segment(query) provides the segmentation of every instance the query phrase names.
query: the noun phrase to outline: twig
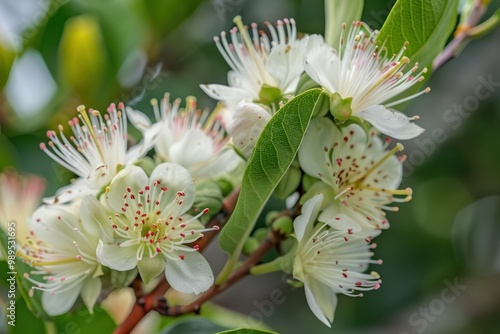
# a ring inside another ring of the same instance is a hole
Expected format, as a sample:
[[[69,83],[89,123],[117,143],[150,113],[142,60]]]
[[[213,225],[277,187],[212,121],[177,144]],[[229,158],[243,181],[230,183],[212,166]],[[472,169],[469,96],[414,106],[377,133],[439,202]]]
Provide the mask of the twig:
[[[483,2],[485,0],[476,0],[473,6],[474,6],[470,15],[466,23],[458,26],[455,32],[455,37],[436,58],[433,63],[433,70],[436,70],[452,59],[457,56],[460,50],[463,45],[471,36],[470,31],[479,21],[486,11],[487,7]]]
[[[175,317],[191,313],[198,313],[203,303],[208,301],[220,293],[224,291],[233,285],[241,279],[250,273],[250,269],[261,260],[262,256],[279,243],[282,237],[272,230],[268,237],[264,240],[256,251],[252,253],[238,269],[221,285],[214,285],[196,300],[189,305],[183,306],[170,307],[166,306],[164,310],[158,310],[161,314]]]
[[[138,291],[137,282],[134,281],[133,285],[136,296],[136,301],[130,313],[121,325],[115,329],[114,334],[126,334],[131,332],[135,327],[150,311],[162,309],[163,302],[162,300],[163,296],[170,287],[169,284],[163,276],[161,280],[155,289],[145,296],[138,295]],[[224,201],[220,212],[215,217],[211,219],[207,226],[213,226],[217,225],[221,227],[227,222],[233,211],[239,195],[239,188],[228,195]],[[212,232],[208,232],[196,243],[199,247],[200,252],[204,250],[216,235],[216,231]]]

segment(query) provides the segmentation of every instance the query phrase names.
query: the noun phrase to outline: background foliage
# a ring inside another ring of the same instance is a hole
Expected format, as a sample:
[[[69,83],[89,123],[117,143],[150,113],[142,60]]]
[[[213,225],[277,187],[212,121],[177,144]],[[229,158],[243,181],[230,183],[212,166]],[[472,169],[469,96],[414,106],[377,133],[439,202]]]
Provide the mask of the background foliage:
[[[377,269],[383,280],[382,288],[359,299],[341,298],[332,331],[318,322],[308,308],[303,291],[285,284],[287,276],[279,274],[248,279],[216,300],[224,306],[240,312],[204,311],[218,326],[205,322],[176,324],[177,328],[208,328],[216,332],[232,321],[252,326],[261,319],[271,328],[282,333],[308,332],[321,333],[416,333],[423,325],[414,325],[409,318],[417,311],[415,319],[427,319],[420,313],[423,307],[432,309],[423,333],[495,333],[500,331],[500,205],[500,65],[500,35],[498,31],[471,43],[459,57],[435,73],[427,83],[433,91],[411,102],[405,113],[421,115],[420,125],[428,130],[419,138],[405,143],[407,159],[403,184],[414,189],[414,200],[403,204],[390,229],[379,237],[375,256],[384,259],[384,265]],[[225,83],[228,68],[213,43],[212,37],[233,26],[232,17],[241,14],[246,23],[272,21],[285,17],[295,17],[299,30],[305,33],[324,33],[324,6],[322,0],[252,0],[163,1],[145,0],[71,0],[31,1],[27,4],[1,0],[0,6],[0,171],[11,165],[22,171],[42,175],[48,182],[47,195],[51,194],[73,176],[55,164],[38,149],[38,143],[45,140],[45,133],[76,114],[76,106],[80,104],[102,110],[111,102],[121,101],[146,112],[151,112],[148,100],[169,91],[173,97],[197,96],[200,107],[215,105],[197,86],[201,83]],[[86,333],[90,327],[112,328],[112,318],[99,308],[94,316],[79,310],[56,319],[57,332]],[[394,2],[366,1],[362,17],[371,27],[380,28]],[[39,332],[44,324],[34,319],[21,300],[18,304],[16,333]],[[468,287],[442,310],[437,308],[442,290],[455,281]],[[225,256],[214,247],[208,250],[209,261],[215,262],[214,271],[219,269]],[[168,319],[156,319],[154,327],[172,326]],[[25,28],[24,34],[6,29],[11,23]],[[492,1],[490,11],[499,7],[499,1]],[[0,332],[7,330],[6,324],[0,321]]]

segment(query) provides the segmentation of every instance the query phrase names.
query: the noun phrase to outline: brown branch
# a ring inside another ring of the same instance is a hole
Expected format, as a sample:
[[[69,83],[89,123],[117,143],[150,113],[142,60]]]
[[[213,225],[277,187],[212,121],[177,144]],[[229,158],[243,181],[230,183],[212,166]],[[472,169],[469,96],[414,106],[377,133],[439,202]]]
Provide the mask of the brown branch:
[[[158,310],[161,314],[171,316],[179,316],[191,313],[198,313],[203,303],[207,302],[220,293],[224,291],[233,285],[241,279],[250,273],[250,269],[261,260],[262,256],[279,243],[282,238],[275,231],[270,231],[269,237],[264,240],[256,251],[252,253],[238,269],[230,276],[228,280],[221,285],[214,285],[197,299],[189,305],[172,307],[167,306],[162,310]]]
[[[132,283],[136,297],[136,301],[131,311],[122,324],[115,329],[114,334],[123,334],[130,333],[143,318],[152,310],[162,309],[163,302],[162,299],[167,290],[171,287],[163,276],[160,282],[151,292],[144,296],[139,295],[139,288],[136,280]],[[207,226],[208,227],[212,227],[216,225],[222,227],[227,222],[233,211],[241,189],[237,188],[227,196],[223,202],[221,211],[211,219]],[[217,230],[212,232],[208,232],[196,243],[199,247],[200,252],[204,250],[217,234]]]
[[[480,20],[486,11],[487,7],[488,6],[484,4],[484,0],[475,0],[474,6],[466,24],[462,24],[458,26],[455,32],[455,37],[436,58],[433,63],[433,70],[436,70],[452,59],[457,56],[462,46],[471,36],[469,32]]]

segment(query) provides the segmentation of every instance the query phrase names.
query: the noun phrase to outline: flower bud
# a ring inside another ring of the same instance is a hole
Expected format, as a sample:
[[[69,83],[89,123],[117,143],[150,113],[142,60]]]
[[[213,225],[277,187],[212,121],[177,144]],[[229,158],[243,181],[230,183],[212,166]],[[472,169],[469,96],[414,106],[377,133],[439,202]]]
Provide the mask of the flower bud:
[[[219,187],[216,182],[212,181],[205,181],[207,182],[200,183],[196,185],[196,195],[194,205],[195,208],[199,208],[201,209],[208,208],[212,213],[216,213],[220,211],[222,207],[222,203],[223,199],[222,193]]]
[[[98,86],[96,83],[102,82],[102,78],[106,75],[106,59],[105,48],[99,24],[96,18],[87,15],[83,15],[71,19],[66,22],[61,40],[59,52],[60,66],[60,72],[63,76],[65,83],[85,97],[96,93]],[[90,91],[93,87],[95,91]]]
[[[253,237],[249,237],[245,242],[243,248],[243,254],[247,255],[247,256],[252,254],[259,246],[260,245],[259,241],[255,238]]]
[[[341,97],[339,93],[335,93],[331,95],[330,106],[330,112],[333,116],[337,124],[341,124],[345,122],[352,115],[352,111],[351,107],[352,99],[351,97],[344,99]]]
[[[280,216],[280,211],[270,211],[266,214],[265,219],[266,226],[271,226],[274,220]]]
[[[292,231],[293,229],[293,222],[290,216],[282,216],[276,219],[275,219],[272,225],[272,229],[276,232],[280,234],[281,236],[288,237]]]
[[[258,229],[253,233],[253,237],[260,243],[265,240],[268,235],[269,231],[268,228],[264,227]]]

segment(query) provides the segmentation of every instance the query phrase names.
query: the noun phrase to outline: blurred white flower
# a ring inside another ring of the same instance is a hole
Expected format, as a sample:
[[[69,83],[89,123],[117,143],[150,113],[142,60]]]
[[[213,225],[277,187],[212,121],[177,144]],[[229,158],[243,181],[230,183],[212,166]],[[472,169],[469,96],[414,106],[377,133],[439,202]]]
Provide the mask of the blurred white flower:
[[[325,42],[321,35],[309,35],[304,53],[304,69],[309,76],[331,94],[338,93],[344,99],[352,98],[350,105],[352,116],[368,121],[382,133],[398,139],[411,139],[422,133],[424,129],[411,122],[419,117],[408,117],[402,113],[391,109],[391,107],[414,98],[429,91],[429,87],[413,95],[393,100],[416,84],[424,80],[423,74],[427,72],[426,68],[417,73],[418,63],[404,73],[410,61],[407,57],[403,56],[405,49],[404,45],[397,55],[388,55],[386,49],[377,45],[376,38],[379,31],[373,31],[364,23],[358,21],[353,23],[346,39],[342,36],[339,45],[339,50],[335,50]]]
[[[405,202],[410,200],[412,192],[410,188],[398,189],[402,178],[402,161],[405,157],[399,158],[393,155],[404,148],[399,143],[390,151],[386,150],[388,142],[385,145],[373,129],[368,135],[357,123],[339,129],[329,118],[315,118],[311,122],[298,153],[299,163],[304,172],[311,176],[320,178],[323,182],[319,183],[314,189],[323,192],[326,197],[323,205],[325,209],[319,216],[319,221],[327,223],[336,228],[344,230],[349,229],[357,230],[364,229],[383,229],[389,227],[384,210],[396,211],[397,207],[387,206],[393,202]],[[352,219],[337,220],[339,214],[344,214]]]
[[[82,205],[87,209],[82,219],[87,222],[92,220],[100,224],[103,232],[96,252],[102,264],[119,271],[131,270],[137,266],[143,280],[147,282],[164,271],[167,280],[173,288],[182,292],[198,294],[208,289],[213,284],[213,275],[210,267],[205,259],[197,250],[196,246],[192,248],[187,245],[203,237],[203,232],[213,230],[218,228],[207,229],[196,218],[208,212],[207,208],[195,217],[184,215],[191,207],[194,201],[195,189],[191,176],[186,169],[176,163],[162,163],[155,168],[150,177],[139,167],[131,165],[121,170],[110,184],[102,201],[105,206],[92,196],[85,196]]]
[[[152,138],[157,156],[161,161],[178,163],[189,171],[192,176],[198,179],[218,176],[223,173],[230,172],[235,168],[241,160],[227,144],[231,138],[227,135],[224,122],[221,118],[221,114],[226,112],[220,103],[213,111],[197,109],[196,99],[192,97],[186,98],[186,108],[180,108],[181,99],[177,99],[170,103],[170,97],[167,92],[160,103],[155,98],[151,101],[157,123],[151,123],[150,119],[140,111],[127,108],[127,113],[132,124],[143,133],[144,138]]]
[[[39,205],[46,186],[45,180],[35,175],[25,175],[17,173],[15,170],[7,170],[0,174],[0,226],[6,230],[9,222],[14,221],[17,242],[22,246],[26,241],[29,234],[29,228],[28,223],[29,219],[35,210]]]
[[[100,229],[98,225],[94,224],[83,223],[80,218],[80,206],[77,202],[70,205],[57,205],[43,206],[36,210],[30,223],[33,235],[21,253],[21,258],[37,270],[25,274],[25,278],[34,284],[31,293],[36,289],[43,291],[42,298],[42,306],[47,313],[52,316],[63,314],[69,311],[80,294],[84,303],[91,312],[101,290],[101,282],[99,276],[103,274],[96,256],[96,250],[99,239]]]
[[[225,31],[221,33],[221,38],[215,36],[214,40],[221,54],[231,68],[228,74],[228,86],[217,84],[203,85],[199,86],[212,98],[226,102],[231,109],[244,99],[254,100],[269,104],[277,98],[289,96],[294,94],[301,75],[304,70],[302,63],[302,58],[305,45],[304,40],[297,39],[297,32],[294,19],[278,20],[276,27],[266,22],[270,33],[270,37],[262,31],[258,31],[256,22],[251,25],[252,36],[243,24],[240,15],[234,19],[237,26],[230,31],[230,41],[228,42]]]
[[[373,254],[371,250],[375,244],[370,245],[372,239],[381,232],[379,231],[346,232],[333,230],[327,224],[319,223],[315,226],[317,216],[321,206],[323,195],[319,193],[307,201],[302,208],[302,214],[295,219],[294,228],[298,243],[294,265],[293,276],[304,283],[306,297],[309,307],[319,320],[329,327],[334,318],[334,314],[337,303],[337,292],[350,296],[363,296],[358,291],[376,290],[380,287],[381,281],[378,274],[374,272],[367,274],[363,273],[371,263],[376,264],[382,264],[381,260],[371,260]]]
[[[91,109],[87,112],[84,106],[78,106],[79,116],[67,122],[73,133],[68,139],[65,134],[63,126],[59,125],[59,136],[53,131],[48,131],[46,136],[50,139],[48,146],[44,143],[40,143],[40,148],[57,163],[76,174],[79,178],[69,186],[61,188],[53,198],[45,199],[46,203],[63,203],[88,194],[95,194],[110,182],[121,166],[134,162],[145,155],[152,146],[151,138],[147,138],[142,142],[127,150],[127,121],[123,103],[118,104],[118,110],[113,102],[107,109],[107,111],[103,116],[99,111]]]

